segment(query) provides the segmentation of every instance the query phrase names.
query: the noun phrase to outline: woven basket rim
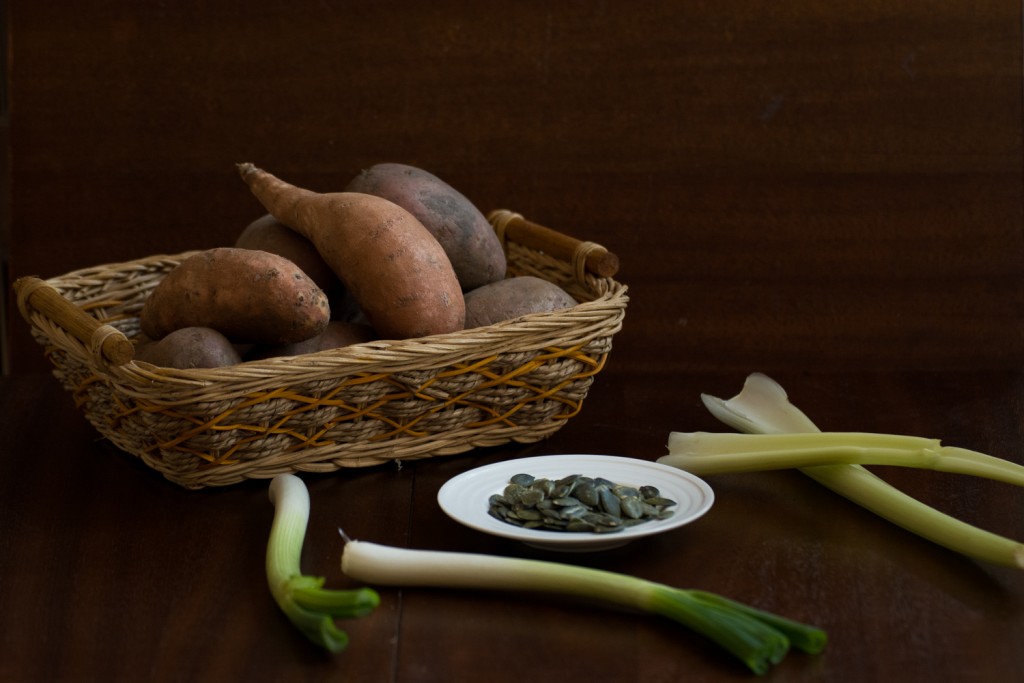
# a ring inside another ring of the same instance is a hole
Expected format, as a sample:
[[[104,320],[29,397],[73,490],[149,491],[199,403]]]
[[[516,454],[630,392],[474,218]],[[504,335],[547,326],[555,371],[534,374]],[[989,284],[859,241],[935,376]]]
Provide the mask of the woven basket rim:
[[[239,364],[217,368],[184,369],[161,367],[135,359],[120,367],[97,362],[97,354],[72,336],[52,333],[60,328],[55,322],[34,311],[30,312],[31,324],[56,345],[87,361],[97,369],[122,382],[150,384],[169,383],[180,388],[191,385],[197,388],[239,380],[245,382],[271,380],[279,376],[325,372],[325,366],[343,375],[358,372],[390,371],[413,362],[415,367],[440,368],[466,357],[467,353],[486,349],[490,354],[551,346],[570,329],[574,340],[588,340],[608,334],[609,318],[621,320],[628,298],[628,287],[612,278],[594,278],[591,289],[605,290],[593,299],[559,311],[534,313],[480,327],[410,339],[378,340],[306,354],[245,361]],[[122,262],[114,262],[81,268],[43,280],[67,297],[91,282],[97,284],[135,269],[150,270],[163,264],[173,264],[203,250],[190,250],[177,254],[163,253]],[[73,300],[96,307],[111,299],[102,297],[81,297]],[[588,325],[594,328],[588,335],[585,331]]]
[[[139,382],[168,381],[194,383],[198,386],[234,380],[269,380],[285,375],[292,377],[305,371],[322,375],[326,366],[342,375],[358,372],[395,371],[395,365],[409,362],[410,356],[415,358],[416,369],[429,369],[449,366],[453,360],[464,359],[467,353],[487,348],[487,355],[556,345],[559,331],[572,326],[576,319],[583,320],[624,304],[627,299],[625,285],[601,299],[590,302],[581,302],[571,309],[546,313],[535,313],[475,329],[403,340],[379,340],[306,354],[245,361],[239,364],[217,368],[178,369],[156,366],[146,362],[134,360],[124,366],[110,369],[119,377],[136,377]],[[607,335],[607,330],[595,329],[593,333],[582,337],[576,343]],[[606,314],[601,320],[605,324],[609,318]],[[532,337],[536,341],[525,345]]]

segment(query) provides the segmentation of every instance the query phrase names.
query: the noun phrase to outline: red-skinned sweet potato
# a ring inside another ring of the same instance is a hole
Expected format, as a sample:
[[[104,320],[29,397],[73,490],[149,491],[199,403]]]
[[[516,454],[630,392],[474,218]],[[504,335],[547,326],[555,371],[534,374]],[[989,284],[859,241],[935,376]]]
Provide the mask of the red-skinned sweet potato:
[[[141,339],[135,349],[134,359],[163,367],[185,369],[222,367],[240,363],[242,359],[236,347],[221,333],[211,328],[203,327],[187,327],[173,331],[157,341],[146,338]]]
[[[533,276],[517,276],[486,285],[465,294],[466,310],[466,329],[473,328],[508,320],[531,313],[556,311],[574,306],[577,302],[566,292],[552,282]]]

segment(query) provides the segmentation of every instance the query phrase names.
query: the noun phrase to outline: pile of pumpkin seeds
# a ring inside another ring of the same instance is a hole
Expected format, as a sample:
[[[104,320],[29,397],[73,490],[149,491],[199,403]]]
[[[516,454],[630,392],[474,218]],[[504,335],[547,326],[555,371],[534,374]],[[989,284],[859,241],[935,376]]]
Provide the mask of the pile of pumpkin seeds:
[[[524,474],[515,474],[501,493],[490,496],[488,513],[499,520],[521,527],[556,531],[577,532],[610,533],[652,520],[665,519],[673,515],[676,502],[662,497],[657,487],[622,485],[600,477],[595,478],[574,474],[556,480]]]

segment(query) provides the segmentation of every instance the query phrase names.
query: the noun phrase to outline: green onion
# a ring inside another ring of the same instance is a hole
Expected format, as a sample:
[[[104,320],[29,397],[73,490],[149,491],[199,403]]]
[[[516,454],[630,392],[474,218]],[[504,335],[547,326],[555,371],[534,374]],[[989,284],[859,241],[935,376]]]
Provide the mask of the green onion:
[[[772,665],[780,662],[792,646],[807,653],[819,653],[828,640],[824,631],[704,591],[684,590],[626,575],[554,562],[466,553],[404,549],[346,539],[342,560],[342,571],[350,577],[376,585],[436,587],[524,591],[580,597],[667,617],[704,635],[736,656],[757,674],[765,674]]]
[[[746,435],[670,433],[669,454],[658,460],[703,476],[729,472],[762,470],[794,467],[826,487],[911,532],[961,554],[996,565],[1024,568],[1024,545],[960,521],[907,495],[865,469],[863,465],[899,465],[983,477],[1024,486],[1024,466],[965,449],[943,446],[936,440],[896,435],[852,433],[822,433],[806,415],[791,403],[782,387],[762,373],[749,375],[740,394],[727,401],[703,394],[702,401],[718,419]]]
[[[298,477],[288,474],[275,476],[270,485],[269,494],[275,510],[266,556],[266,571],[269,588],[275,600],[283,612],[308,639],[332,652],[339,652],[347,646],[349,636],[334,623],[334,618],[352,618],[362,616],[372,611],[379,603],[379,597],[373,589],[335,590],[322,588],[325,578],[302,575],[300,568],[301,553],[309,517],[310,504],[308,490]]]

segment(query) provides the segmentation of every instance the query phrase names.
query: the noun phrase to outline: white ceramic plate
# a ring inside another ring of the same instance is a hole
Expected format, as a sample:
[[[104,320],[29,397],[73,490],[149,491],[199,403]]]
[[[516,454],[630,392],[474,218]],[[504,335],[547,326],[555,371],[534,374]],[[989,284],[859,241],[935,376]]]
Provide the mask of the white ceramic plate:
[[[709,485],[701,479],[685,471],[665,465],[638,459],[606,455],[552,455],[515,459],[477,468],[453,477],[440,488],[437,501],[445,513],[467,527],[498,536],[518,540],[535,547],[561,551],[595,551],[621,546],[637,538],[664,532],[690,523],[706,513],[713,503],[714,495]],[[677,502],[673,516],[662,520],[653,520],[612,533],[572,532],[522,528],[494,518],[488,512],[490,495],[503,492],[511,477],[520,473],[556,480],[574,474],[604,478],[620,484],[657,486],[662,496]]]

